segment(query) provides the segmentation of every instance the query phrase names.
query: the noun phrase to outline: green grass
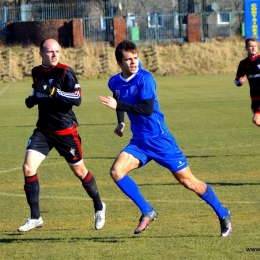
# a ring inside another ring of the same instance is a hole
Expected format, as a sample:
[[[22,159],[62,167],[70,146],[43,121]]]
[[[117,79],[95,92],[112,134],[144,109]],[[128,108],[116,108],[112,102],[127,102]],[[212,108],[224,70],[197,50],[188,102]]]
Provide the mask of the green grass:
[[[124,137],[120,138],[113,134],[116,123],[115,112],[99,104],[98,95],[108,95],[107,80],[80,80],[83,91],[83,101],[81,106],[74,109],[80,123],[79,132],[83,141],[84,158],[87,168],[93,172],[97,181],[102,199],[107,203],[107,219],[104,229],[97,231],[93,229],[93,205],[78,181],[73,175],[66,163],[54,149],[38,170],[41,187],[40,202],[42,216],[44,220],[44,227],[20,235],[16,230],[30,214],[23,189],[24,180],[21,168],[24,158],[26,143],[34,128],[37,117],[37,108],[27,109],[23,100],[31,93],[31,82],[7,83],[0,83],[0,145],[1,149],[0,164],[0,259],[88,259],[92,260],[107,259],[143,259],[259,259],[260,252],[247,252],[246,248],[260,248],[260,224],[259,220],[260,206],[259,201],[260,193],[259,156],[260,152],[259,129],[251,123],[251,116],[248,84],[237,89],[233,82],[234,75],[211,75],[207,76],[172,77],[157,77],[158,97],[168,125],[188,159],[192,171],[198,178],[211,184],[222,203],[232,211],[232,216],[234,231],[231,237],[224,239],[219,237],[219,222],[213,210],[197,196],[180,186],[167,170],[152,162],[142,169],[132,172],[131,176],[138,183],[143,194],[159,212],[159,218],[151,224],[148,230],[139,235],[134,235],[133,231],[138,223],[140,212],[134,205],[115,185],[109,175],[109,169],[114,159],[122,148],[127,144],[131,135],[127,127]]]

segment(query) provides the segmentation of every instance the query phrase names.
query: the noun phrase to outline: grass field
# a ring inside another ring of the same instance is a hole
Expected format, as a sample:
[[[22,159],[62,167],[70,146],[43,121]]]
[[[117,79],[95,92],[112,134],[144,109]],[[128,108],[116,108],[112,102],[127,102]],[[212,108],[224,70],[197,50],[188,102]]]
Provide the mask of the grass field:
[[[115,112],[99,104],[98,95],[111,94],[106,86],[107,80],[80,80],[83,93],[82,105],[74,110],[80,123],[79,132],[83,141],[84,160],[87,166],[95,175],[102,198],[107,205],[107,219],[104,229],[97,231],[93,229],[93,204],[65,162],[55,150],[51,152],[38,171],[41,186],[40,203],[42,216],[44,220],[44,227],[20,235],[16,230],[30,215],[23,189],[24,180],[21,168],[27,141],[33,130],[37,119],[37,108],[27,109],[23,101],[31,92],[30,82],[0,83],[0,145],[1,149],[0,164],[0,259],[83,259],[98,260],[102,259],[127,260],[138,259],[142,260],[161,259],[260,259],[260,224],[259,220],[260,208],[260,177],[259,173],[260,133],[258,128],[251,123],[251,116],[248,84],[238,89],[233,83],[234,75],[209,75],[207,76],[171,77],[157,77],[159,100],[168,125],[188,159],[192,171],[200,179],[209,182],[223,204],[232,211],[233,234],[225,239],[219,237],[219,222],[213,210],[195,195],[178,184],[167,170],[152,162],[145,167],[130,174],[135,179],[144,195],[159,212],[159,218],[149,225],[149,229],[139,235],[134,235],[133,230],[137,226],[140,212],[128,198],[120,192],[109,176],[109,169],[118,152],[127,144],[131,135],[127,127],[124,137],[120,138],[113,134],[116,123]],[[248,251],[248,247],[259,251]]]

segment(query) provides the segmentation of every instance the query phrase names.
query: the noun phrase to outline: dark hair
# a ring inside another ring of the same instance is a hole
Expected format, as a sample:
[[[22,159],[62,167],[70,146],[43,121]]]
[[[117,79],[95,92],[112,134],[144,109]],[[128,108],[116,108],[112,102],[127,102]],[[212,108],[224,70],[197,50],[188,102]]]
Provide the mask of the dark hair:
[[[124,40],[118,44],[115,50],[115,56],[117,61],[121,62],[123,57],[123,51],[134,53],[138,53],[138,49],[136,45],[132,41],[128,40]]]
[[[245,46],[247,47],[249,42],[251,41],[254,42],[258,43],[257,39],[253,37],[249,37],[251,38],[247,38],[245,41]]]

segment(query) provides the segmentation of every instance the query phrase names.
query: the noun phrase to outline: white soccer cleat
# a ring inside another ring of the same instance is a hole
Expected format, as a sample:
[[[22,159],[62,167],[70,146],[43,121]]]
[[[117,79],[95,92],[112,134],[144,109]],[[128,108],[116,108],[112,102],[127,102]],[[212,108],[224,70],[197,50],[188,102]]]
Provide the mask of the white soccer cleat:
[[[25,224],[19,227],[18,230],[20,232],[26,232],[31,230],[31,229],[43,227],[43,222],[42,217],[40,217],[37,219],[31,219],[31,217],[27,219]]]
[[[95,229],[98,230],[102,229],[105,223],[105,217],[106,209],[106,205],[103,201],[102,203],[103,207],[101,211],[99,211],[95,212],[94,218],[95,220]]]

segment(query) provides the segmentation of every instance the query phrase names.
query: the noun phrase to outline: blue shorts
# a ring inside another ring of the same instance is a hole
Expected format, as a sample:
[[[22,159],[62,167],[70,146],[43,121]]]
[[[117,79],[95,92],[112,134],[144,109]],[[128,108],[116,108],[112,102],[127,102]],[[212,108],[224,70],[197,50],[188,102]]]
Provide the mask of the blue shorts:
[[[141,161],[140,167],[142,167],[152,160],[156,161],[160,165],[168,169],[173,172],[180,171],[188,166],[187,160],[184,154],[179,148],[177,143],[175,139],[169,131],[157,137],[148,139],[131,139],[130,142],[122,151],[126,152],[132,155]]]

